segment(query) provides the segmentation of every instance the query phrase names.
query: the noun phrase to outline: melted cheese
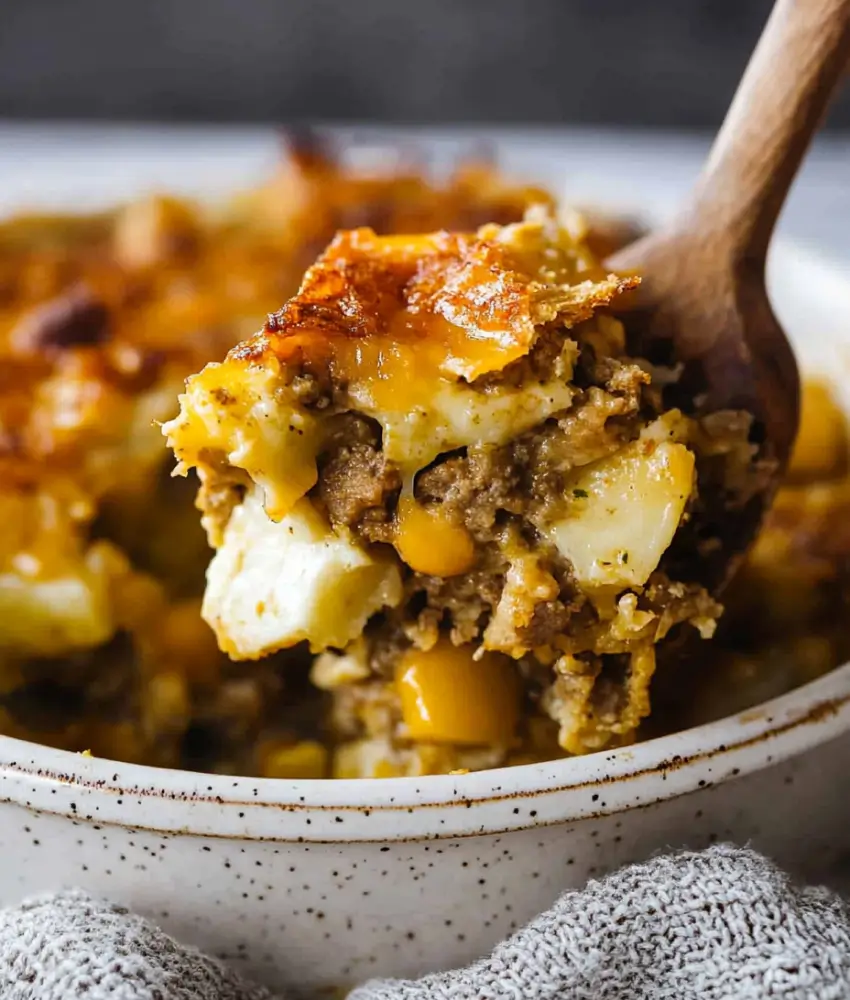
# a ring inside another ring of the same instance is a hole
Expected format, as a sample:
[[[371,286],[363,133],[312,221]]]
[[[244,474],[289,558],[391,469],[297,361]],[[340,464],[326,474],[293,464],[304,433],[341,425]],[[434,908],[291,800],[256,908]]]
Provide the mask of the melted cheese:
[[[323,446],[322,417],[351,409],[381,424],[384,456],[410,477],[444,452],[476,444],[502,444],[570,406],[575,392],[570,384],[576,347],[565,332],[637,282],[635,278],[585,278],[586,252],[569,234],[542,216],[511,227],[486,226],[477,237],[461,234],[379,237],[367,229],[341,233],[306,275],[299,293],[270,318],[264,331],[232,351],[223,364],[211,365],[188,381],[179,416],[163,427],[182,473],[196,465],[207,480],[237,468],[263,489],[267,515],[278,520],[316,483],[316,458]],[[543,327],[554,324],[564,333],[564,348],[549,381],[507,379],[473,387],[471,381],[500,372],[530,353]],[[323,410],[305,410],[289,385],[301,373],[315,378],[325,394]]]
[[[474,444],[502,444],[570,406],[575,392],[565,379],[558,378],[546,383],[538,383],[517,387],[497,387],[487,392],[472,390],[466,383],[441,380],[430,386],[431,394],[410,397],[406,406],[391,409],[378,406],[368,384],[351,386],[349,392],[358,410],[378,420],[384,430],[383,447],[387,458],[409,473],[416,473],[442,453]]]
[[[273,362],[266,366],[243,366],[228,360],[221,364],[210,364],[200,373],[188,379],[185,393],[180,397],[181,411],[177,417],[163,425],[163,431],[178,460],[177,472],[184,475],[188,467],[217,461],[245,472],[263,491],[267,515],[276,521],[284,517],[292,507],[315,483],[317,478],[316,459],[321,439],[319,423],[310,413],[287,398],[280,386],[280,366]]]
[[[678,433],[673,425],[677,414],[669,414],[650,425],[638,440],[584,469],[566,485],[573,502],[568,516],[543,529],[560,552],[572,565],[578,583],[585,588],[612,587],[623,588],[643,585],[657,566],[677,530],[694,485],[695,456],[684,444],[672,439]]]
[[[369,554],[346,533],[332,531],[308,500],[300,500],[285,518],[275,523],[264,514],[258,493],[252,491],[233,512],[221,546],[209,566],[202,615],[216,633],[221,648],[235,659],[253,659],[306,640],[314,652],[331,647],[342,648],[361,633],[369,617],[383,608],[398,605],[402,598],[401,576],[394,563]]]

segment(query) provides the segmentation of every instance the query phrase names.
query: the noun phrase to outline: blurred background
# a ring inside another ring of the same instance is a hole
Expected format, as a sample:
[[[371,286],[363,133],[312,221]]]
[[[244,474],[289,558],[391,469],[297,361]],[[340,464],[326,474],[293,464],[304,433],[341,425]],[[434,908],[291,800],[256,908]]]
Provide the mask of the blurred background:
[[[33,207],[86,210],[155,189],[214,198],[268,176],[280,159],[280,127],[331,121],[344,146],[384,142],[380,165],[392,164],[392,145],[416,148],[431,164],[448,164],[475,146],[489,146],[508,175],[540,181],[566,201],[630,211],[637,202],[653,217],[671,211],[693,181],[772,5],[768,0],[191,0],[0,0],[0,214]],[[782,230],[800,241],[850,261],[850,88],[844,88],[805,166],[782,218]]]
[[[549,123],[712,130],[719,122],[771,5],[770,0],[523,0],[217,0],[4,0],[0,14],[0,117],[135,121],[280,122],[321,119],[334,121]],[[844,93],[830,119],[832,127],[850,127],[850,94]]]

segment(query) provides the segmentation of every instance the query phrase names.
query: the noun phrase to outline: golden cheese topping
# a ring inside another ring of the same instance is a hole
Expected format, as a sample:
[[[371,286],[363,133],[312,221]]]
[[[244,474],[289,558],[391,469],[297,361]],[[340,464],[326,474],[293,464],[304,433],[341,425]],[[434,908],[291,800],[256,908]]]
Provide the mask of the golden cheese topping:
[[[578,278],[593,264],[552,220],[544,219],[503,227],[485,226],[475,235],[440,233],[421,236],[378,237],[369,228],[340,233],[306,274],[299,293],[269,319],[262,333],[230,353],[234,359],[252,361],[271,355],[287,363],[296,359],[307,372],[367,388],[377,407],[388,409],[430,399],[436,380],[474,379],[499,370],[528,353],[536,338],[538,324],[557,317],[566,328],[592,316],[593,310],[637,282],[609,276],[595,282]]]
[[[196,465],[205,479],[224,466],[242,470],[264,489],[267,515],[279,520],[316,481],[315,457],[322,448],[324,416],[353,409],[381,423],[384,456],[412,475],[443,452],[477,443],[500,444],[569,406],[575,393],[570,383],[575,346],[565,334],[638,280],[601,274],[582,244],[544,213],[531,213],[525,222],[507,226],[484,226],[476,235],[440,233],[417,236],[378,237],[368,228],[340,233],[306,275],[298,294],[268,320],[264,330],[188,381],[179,416],[163,427],[179,462],[178,472]],[[542,331],[552,326],[563,332],[563,364],[550,379],[507,379],[512,365],[530,354]],[[318,389],[322,407],[302,404],[299,390],[307,379]]]

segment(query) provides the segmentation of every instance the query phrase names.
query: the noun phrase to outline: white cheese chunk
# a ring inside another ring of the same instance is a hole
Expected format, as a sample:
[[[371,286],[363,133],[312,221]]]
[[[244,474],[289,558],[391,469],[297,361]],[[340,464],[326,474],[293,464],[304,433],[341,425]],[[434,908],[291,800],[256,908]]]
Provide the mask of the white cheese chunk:
[[[474,390],[464,383],[445,381],[434,393],[427,405],[413,405],[402,411],[381,410],[373,406],[367,394],[356,385],[349,388],[357,409],[378,420],[383,429],[383,449],[386,457],[408,471],[415,472],[427,466],[441,453],[476,444],[503,444],[570,406],[575,392],[567,380],[559,378],[546,383],[532,383],[525,386],[496,389],[486,392]]]
[[[282,518],[316,482],[316,458],[321,439],[316,419],[280,390],[279,366],[270,362],[266,367],[238,365],[229,361],[222,364],[211,364],[187,382],[186,392],[180,397],[181,413],[161,428],[178,460],[177,472],[184,473],[187,467],[199,464],[204,455],[219,452],[228,465],[243,470],[263,489],[267,514],[274,519]]]
[[[260,490],[252,490],[234,510],[224,534],[224,541],[209,566],[202,615],[216,632],[221,648],[235,659],[253,659],[306,640],[315,653],[330,647],[341,648],[361,633],[368,618],[383,607],[399,605],[403,595],[400,574],[394,563],[372,556],[346,532],[332,530],[308,499],[299,500],[285,518],[273,523],[263,509]]]
[[[571,562],[579,586],[627,588],[643,585],[657,566],[677,530],[694,483],[694,455],[685,445],[672,440],[655,441],[650,427],[642,437],[607,457],[585,468],[566,485],[572,495],[569,515],[543,529],[561,554]]]

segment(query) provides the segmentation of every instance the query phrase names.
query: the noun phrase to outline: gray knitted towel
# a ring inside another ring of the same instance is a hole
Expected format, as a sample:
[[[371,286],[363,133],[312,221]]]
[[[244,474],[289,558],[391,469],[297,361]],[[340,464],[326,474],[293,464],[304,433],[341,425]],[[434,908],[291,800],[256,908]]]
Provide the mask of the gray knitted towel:
[[[702,853],[682,853],[634,866],[561,897],[554,907],[468,969],[408,981],[374,981],[354,991],[349,1000],[615,1000],[751,1000],[780,997],[789,1000],[843,1000],[850,997],[850,911],[840,899],[825,889],[798,889],[770,862],[750,851],[720,845]],[[78,891],[37,899],[0,912],[0,999],[13,1000],[276,1000],[266,989],[246,982],[220,963],[178,943],[143,919]]]

